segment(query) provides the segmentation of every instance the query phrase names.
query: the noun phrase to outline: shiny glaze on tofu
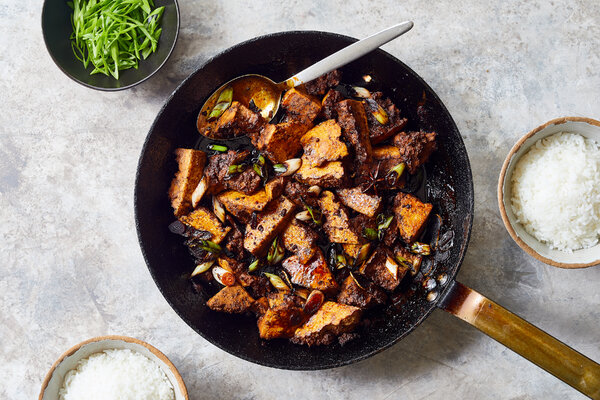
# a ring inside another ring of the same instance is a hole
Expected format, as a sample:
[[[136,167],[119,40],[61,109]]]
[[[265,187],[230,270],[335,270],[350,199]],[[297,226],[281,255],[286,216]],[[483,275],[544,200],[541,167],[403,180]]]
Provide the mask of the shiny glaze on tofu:
[[[308,226],[293,218],[290,223],[283,232],[282,238],[282,242],[285,248],[296,256],[300,263],[307,263],[316,253],[318,249],[316,245],[318,234]]]
[[[232,228],[228,226],[224,226],[214,214],[205,207],[200,207],[187,215],[181,216],[179,219],[183,224],[199,231],[209,232],[211,236],[210,240],[218,245]]]
[[[235,100],[226,111],[224,111],[217,121],[215,128],[211,133],[204,133],[208,136],[216,138],[227,138],[245,135],[254,132],[258,132],[266,122],[259,114],[252,111],[245,106]]]
[[[285,109],[286,113],[285,121],[297,121],[307,124],[311,124],[318,116],[321,110],[321,103],[319,99],[296,88],[292,88],[285,92],[281,101],[281,106]]]
[[[326,301],[321,307],[304,325],[297,329],[292,339],[293,342],[310,346],[331,344],[337,335],[353,331],[360,319],[362,312],[360,308],[330,301]]]
[[[240,164],[250,156],[250,152],[246,150],[242,151],[236,151],[231,150],[222,154],[217,154],[210,157],[204,171],[204,175],[208,181],[208,194],[216,194],[224,190],[232,189],[249,195],[255,192],[260,188],[262,181],[261,177],[251,168],[245,169],[242,173],[230,174],[228,171],[230,166]]]
[[[219,311],[229,313],[242,313],[250,310],[255,300],[248,294],[244,288],[238,285],[233,286],[226,286],[211,298],[206,303],[209,308],[215,311]]]
[[[381,197],[364,193],[360,188],[356,187],[357,188],[343,189],[338,189],[336,193],[343,204],[348,207],[360,213],[369,217],[373,217],[381,211],[382,203]]]
[[[422,202],[416,197],[410,194],[399,192],[394,199],[394,212],[398,221],[397,225],[402,239],[407,243],[410,244],[417,240],[425,228],[427,221],[433,207],[432,204]]]
[[[282,266],[290,275],[292,283],[311,289],[320,290],[325,293],[334,292],[339,288],[328,266],[325,258],[321,250],[317,249],[315,256],[307,263],[300,262],[297,256],[290,257],[283,261]]]
[[[304,153],[303,162],[307,162],[311,166],[320,166],[329,161],[334,161],[341,160],[349,155],[348,150],[346,145],[340,140],[341,134],[341,128],[335,120],[331,119],[319,124],[307,132],[301,137],[300,141],[304,149]]]
[[[296,296],[279,293],[269,295],[268,301],[270,306],[262,315],[257,322],[260,337],[263,339],[288,338],[292,337],[297,329],[305,322],[306,317],[302,310],[300,299]]]
[[[362,242],[360,235],[355,232],[351,227],[348,213],[343,205],[339,202],[331,191],[324,191],[321,196],[319,202],[320,207],[325,219],[323,227],[329,238],[332,243],[343,243],[358,244]]]
[[[311,126],[301,122],[291,121],[277,124],[270,124],[266,125],[258,137],[258,140],[253,141],[256,147],[260,150],[274,163],[281,163],[296,156],[302,148],[301,141],[301,137],[309,130]]]
[[[367,119],[363,104],[360,101],[348,99],[337,103],[335,109],[336,109],[338,122],[347,141],[353,146],[356,158],[361,163],[372,161],[372,150]]]
[[[226,209],[243,223],[248,223],[252,213],[261,211],[275,198],[280,196],[283,190],[285,182],[282,177],[273,179],[266,184],[264,189],[260,190],[254,194],[249,195],[233,190],[220,193],[217,197],[218,199]]]
[[[191,200],[192,194],[200,181],[203,175],[207,157],[205,153],[199,150],[178,148],[175,151],[176,158],[179,168],[171,184],[169,191],[169,196],[174,213],[178,217],[188,213],[192,208],[192,202]]]
[[[244,248],[249,252],[256,256],[264,254],[267,249],[271,244],[274,239],[287,225],[290,219],[294,216],[295,204],[282,195],[281,197],[275,200],[264,210],[258,214],[256,224],[249,223],[246,227],[246,233],[244,239]]]

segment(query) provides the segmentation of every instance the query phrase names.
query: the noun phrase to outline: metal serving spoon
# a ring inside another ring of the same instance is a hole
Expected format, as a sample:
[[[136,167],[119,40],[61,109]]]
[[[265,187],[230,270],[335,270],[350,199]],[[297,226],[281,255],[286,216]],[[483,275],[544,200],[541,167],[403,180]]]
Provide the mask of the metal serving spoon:
[[[237,101],[248,107],[252,100],[255,109],[259,110],[264,119],[271,120],[279,108],[282,95],[284,91],[310,81],[333,70],[349,63],[376,49],[386,43],[409,31],[413,26],[413,21],[405,21],[359,41],[344,48],[316,63],[282,82],[277,83],[267,77],[256,74],[249,74],[232,79],[221,86],[209,97],[200,110],[197,121],[197,129],[201,134],[205,134],[205,128],[215,124],[217,118],[222,114],[232,101]]]

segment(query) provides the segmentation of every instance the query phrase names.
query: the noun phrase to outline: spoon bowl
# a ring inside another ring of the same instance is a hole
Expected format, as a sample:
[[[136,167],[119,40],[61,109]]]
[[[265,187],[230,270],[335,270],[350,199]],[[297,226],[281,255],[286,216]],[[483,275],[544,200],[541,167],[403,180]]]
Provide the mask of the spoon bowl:
[[[197,118],[197,129],[200,134],[216,140],[225,138],[213,136],[217,125],[217,120],[235,100],[255,112],[259,112],[264,119],[269,121],[276,115],[280,105],[282,95],[284,91],[315,79],[355,60],[376,49],[386,43],[409,31],[414,25],[412,21],[407,21],[393,26],[348,46],[321,60],[282,82],[277,83],[267,77],[256,74],[249,74],[237,77],[225,83],[210,95],[201,108]]]

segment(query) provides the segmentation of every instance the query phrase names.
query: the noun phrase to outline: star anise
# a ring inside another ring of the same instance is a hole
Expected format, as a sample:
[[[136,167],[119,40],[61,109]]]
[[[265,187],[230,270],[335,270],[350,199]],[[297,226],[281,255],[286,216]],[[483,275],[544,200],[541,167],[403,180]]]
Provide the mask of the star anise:
[[[363,186],[362,191],[364,194],[372,188],[375,194],[378,195],[378,190],[377,185],[381,182],[385,181],[386,177],[384,176],[380,176],[380,171],[381,161],[379,161],[374,171],[370,168],[365,176],[366,180],[366,185]]]

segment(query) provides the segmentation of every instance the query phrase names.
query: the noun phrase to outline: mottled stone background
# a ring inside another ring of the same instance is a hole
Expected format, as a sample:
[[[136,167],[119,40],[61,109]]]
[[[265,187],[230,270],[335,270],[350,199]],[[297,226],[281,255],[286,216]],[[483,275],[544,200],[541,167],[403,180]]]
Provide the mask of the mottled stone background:
[[[582,395],[461,321],[438,310],[413,334],[391,349],[359,364],[320,372],[288,372],[257,366],[229,355],[203,340],[178,318],[159,293],[148,272],[138,247],[133,217],[133,186],[137,160],[146,134],[161,105],[178,83],[212,55],[238,42],[270,32],[297,29],[325,30],[361,37],[405,19],[415,20],[414,30],[383,48],[404,61],[427,81],[446,103],[465,140],[475,175],[476,213],[470,249],[458,278],[596,360],[600,360],[600,268],[568,271],[549,267],[529,257],[514,244],[503,227],[496,201],[497,176],[506,153],[520,136],[550,118],[571,115],[600,118],[600,4],[597,0],[559,1],[485,1],[309,0],[247,2],[242,0],[204,1],[181,0],[180,39],[169,63],[150,80],[133,89],[116,93],[102,93],[85,88],[68,79],[52,62],[44,47],[40,26],[41,0],[3,0],[0,4],[0,326],[0,399],[36,399],[43,376],[57,357],[70,346],[89,337],[106,334],[123,334],[146,340],[165,352],[181,371],[193,399],[275,399],[280,398],[335,399],[581,399]]]

